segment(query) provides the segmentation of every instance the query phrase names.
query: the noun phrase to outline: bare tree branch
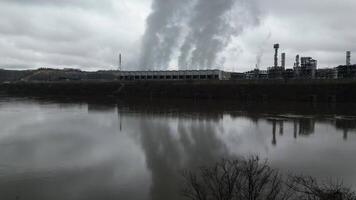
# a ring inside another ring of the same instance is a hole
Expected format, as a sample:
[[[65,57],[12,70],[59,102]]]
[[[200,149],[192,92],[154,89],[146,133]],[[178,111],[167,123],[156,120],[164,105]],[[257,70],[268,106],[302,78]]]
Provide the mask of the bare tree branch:
[[[182,172],[183,182],[182,196],[191,200],[356,200],[356,194],[348,188],[340,181],[319,182],[314,178],[310,176],[290,176],[286,178],[277,170],[270,167],[265,159],[262,162],[258,156],[250,156],[252,157],[242,159],[228,160],[224,159],[216,163],[212,166],[205,166],[194,172],[187,170]]]

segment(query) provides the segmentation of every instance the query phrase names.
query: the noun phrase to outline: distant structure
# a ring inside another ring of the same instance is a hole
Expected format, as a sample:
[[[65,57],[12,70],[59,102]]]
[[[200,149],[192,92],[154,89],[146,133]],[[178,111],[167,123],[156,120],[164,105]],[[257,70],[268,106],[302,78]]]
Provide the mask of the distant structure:
[[[278,51],[280,46],[278,45],[280,44],[274,44],[275,53],[274,58],[274,67],[278,67]]]
[[[301,71],[300,76],[303,78],[309,78],[314,79],[316,76],[317,64],[317,60],[316,60],[311,57],[301,57]]]
[[[120,52],[119,57],[119,62],[118,71],[121,71],[122,69],[122,55]]]
[[[298,77],[300,76],[300,70],[301,72],[300,68],[300,64],[299,59],[300,61],[300,56],[298,55],[296,55],[294,66],[294,68],[295,76]]]
[[[304,56],[296,55],[294,66],[291,68],[287,68],[286,63],[286,53],[281,53],[281,61],[278,60],[280,44],[277,43],[273,45],[274,51],[274,61],[272,66],[267,68],[267,70],[261,70],[257,64],[253,70],[241,73],[235,72],[227,72],[219,70],[204,70],[156,71],[122,71],[122,58],[120,53],[119,60],[119,71],[116,75],[119,80],[284,80],[327,79],[356,79],[356,65],[351,64],[351,51],[346,51],[346,65],[342,65],[332,68],[318,69],[318,61],[310,56]]]
[[[282,53],[281,56],[281,60],[282,58],[281,62],[281,66],[284,70],[285,69],[286,63],[286,53]]]
[[[274,52],[274,58],[273,63],[265,70],[260,70],[258,63],[253,70],[245,72],[228,72],[216,69],[210,70],[178,70],[172,71],[168,70],[162,71],[123,71],[122,60],[123,58],[121,53],[118,54],[118,65],[117,70],[90,72],[84,72],[74,69],[65,69],[61,70],[45,68],[41,68],[37,70],[21,71],[20,72],[0,69],[0,82],[13,81],[30,81],[34,80],[39,81],[65,81],[94,80],[109,80],[132,81],[195,81],[207,81],[248,80],[297,81],[320,79],[326,80],[343,79],[349,79],[356,80],[356,65],[351,63],[351,51],[346,51],[346,59],[345,64],[329,68],[318,69],[318,61],[309,56],[304,56],[296,55],[294,65],[289,68],[286,64],[286,53],[281,53],[281,61],[278,60],[280,44],[273,44]]]
[[[280,45],[278,44],[274,44],[274,46],[273,46],[275,51],[274,60],[274,66],[267,69],[268,79],[283,79],[283,75],[285,70],[285,53],[282,53],[282,55],[281,66],[278,66],[278,52]]]
[[[351,65],[351,51],[347,51],[346,54],[346,65],[349,66]]]
[[[300,61],[299,63],[300,57],[299,55],[296,55],[295,66],[295,67],[299,67]]]
[[[340,79],[346,79],[344,78],[351,79],[355,79],[356,77],[356,65],[351,64],[351,51],[347,51],[346,54],[346,65],[341,65],[337,67],[336,66],[337,74],[337,78]]]
[[[227,80],[231,79],[231,73],[225,72],[217,69],[215,70],[190,70],[168,71],[120,71],[114,74],[118,80],[133,81],[131,80],[142,81],[171,81],[194,80]]]

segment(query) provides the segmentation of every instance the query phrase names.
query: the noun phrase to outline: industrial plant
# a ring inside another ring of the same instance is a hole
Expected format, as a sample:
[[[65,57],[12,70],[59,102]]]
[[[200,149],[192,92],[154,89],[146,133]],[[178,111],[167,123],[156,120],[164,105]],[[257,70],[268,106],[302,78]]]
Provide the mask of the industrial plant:
[[[135,81],[174,80],[248,80],[277,80],[284,79],[282,80],[299,79],[337,79],[356,78],[356,65],[351,65],[351,51],[346,51],[346,60],[345,64],[334,68],[317,69],[318,61],[310,57],[301,57],[298,55],[295,56],[295,62],[293,68],[286,68],[286,53],[281,53],[281,60],[279,64],[279,52],[280,44],[274,44],[274,65],[266,70],[260,70],[257,66],[254,70],[242,73],[234,72],[228,72],[220,70],[188,70],[166,71],[121,71],[121,53],[120,56],[120,66],[118,71],[113,72],[119,81]]]
[[[317,60],[310,57],[301,57],[298,55],[296,55],[294,64],[293,68],[286,68],[286,53],[281,53],[281,61],[280,66],[278,60],[278,53],[280,45],[275,43],[274,48],[275,52],[274,57],[274,65],[266,70],[260,70],[257,68],[251,71],[243,73],[232,73],[233,79],[297,79],[337,79],[352,78],[356,78],[356,65],[351,65],[351,52],[349,51],[346,52],[346,60],[345,65],[341,65],[337,67],[333,68],[327,68],[319,69],[317,68],[318,62]]]
[[[283,52],[280,55],[281,58],[279,62],[279,44],[273,44],[274,54],[273,66],[269,67],[265,70],[261,70],[257,65],[255,69],[245,72],[229,72],[217,69],[205,70],[175,70],[153,71],[128,71],[123,69],[122,64],[122,54],[119,55],[119,65],[117,70],[104,70],[93,72],[88,72],[75,69],[60,69],[42,68],[35,70],[25,70],[21,71],[15,70],[8,70],[0,69],[0,83],[9,82],[28,82],[35,81],[39,82],[58,81],[109,81],[130,82],[143,81],[147,82],[158,81],[212,81],[216,80],[225,81],[235,81],[262,80],[266,81],[271,80],[303,80],[307,79],[312,80],[327,80],[350,79],[356,78],[356,65],[351,64],[351,51],[346,51],[346,64],[331,68],[326,68],[318,69],[318,61],[311,57],[302,57],[296,54],[294,66],[289,68],[286,67],[286,58],[287,54]]]
[[[273,65],[265,70],[260,70],[257,66],[253,71],[243,72],[228,72],[221,70],[183,70],[149,71],[125,71],[121,64],[123,56],[119,55],[119,68],[115,70],[89,72],[76,69],[58,69],[42,68],[35,70],[25,70],[21,71],[9,70],[0,70],[0,93],[27,95],[36,95],[85,96],[97,97],[108,96],[122,98],[167,98],[222,99],[231,99],[246,102],[252,101],[271,102],[285,101],[302,102],[326,102],[330,103],[343,102],[356,102],[356,65],[351,65],[351,52],[347,50],[345,64],[332,68],[318,69],[318,61],[311,57],[303,57],[296,55],[293,67],[286,68],[286,53],[279,54],[280,45],[275,43]]]

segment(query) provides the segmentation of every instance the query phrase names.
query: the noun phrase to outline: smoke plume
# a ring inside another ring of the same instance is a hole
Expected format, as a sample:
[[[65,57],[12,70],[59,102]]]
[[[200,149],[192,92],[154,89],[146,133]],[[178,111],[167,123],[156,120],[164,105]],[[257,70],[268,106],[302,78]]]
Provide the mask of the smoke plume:
[[[181,29],[181,22],[185,16],[183,14],[186,9],[186,7],[189,3],[189,0],[153,0],[152,7],[152,12],[147,19],[147,27],[143,38],[142,45],[140,63],[139,69],[158,69],[167,68],[171,58],[174,48],[177,44],[178,39],[180,35]]]
[[[265,49],[266,44],[271,37],[271,32],[269,32],[269,33],[265,39],[261,44],[258,50],[256,57],[256,67],[258,70],[261,64],[262,59]]]
[[[198,2],[194,8],[194,14],[189,23],[190,31],[183,44],[181,50],[181,55],[178,63],[181,68],[189,66],[203,68],[211,67],[216,58],[217,53],[220,52],[229,40],[233,30],[228,21],[225,20],[224,15],[227,11],[231,9],[234,3],[234,0],[198,0]],[[189,53],[191,57],[189,61]]]
[[[247,26],[258,24],[259,13],[254,0],[158,0],[153,0],[153,11],[147,20],[147,28],[144,36],[140,63],[141,69],[167,69],[174,52],[178,55],[177,61],[180,69],[206,69],[213,68],[219,55],[227,46],[233,37],[238,37]],[[187,30],[187,34],[183,35],[181,30]]]

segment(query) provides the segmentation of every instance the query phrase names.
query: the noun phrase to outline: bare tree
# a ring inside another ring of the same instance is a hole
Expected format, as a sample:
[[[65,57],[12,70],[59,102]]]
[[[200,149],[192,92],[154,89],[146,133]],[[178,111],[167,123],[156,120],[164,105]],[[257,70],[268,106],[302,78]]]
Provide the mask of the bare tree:
[[[183,172],[183,176],[182,195],[186,198],[192,200],[356,200],[356,193],[339,181],[318,182],[315,178],[308,176],[290,176],[286,178],[277,170],[270,167],[267,161],[261,161],[258,156],[252,156],[246,159],[222,160],[209,167],[202,167],[195,171],[191,171],[187,170]]]
[[[201,167],[198,172],[186,171],[183,172],[184,182],[182,192],[183,196],[189,199],[194,200],[209,200],[213,199],[220,200],[227,200],[234,199],[235,192],[239,186],[238,181],[241,177],[240,162],[239,160],[226,160],[224,159],[217,163],[211,167]]]
[[[355,192],[351,191],[351,189],[344,186],[344,184],[340,181],[332,181],[332,180],[325,182],[319,182],[314,178],[310,176],[291,176],[289,182],[288,180],[288,185],[292,190],[296,192],[297,198],[301,200],[356,200],[356,196]]]
[[[259,156],[253,156],[247,159],[223,160],[210,167],[201,167],[197,172],[188,171],[184,171],[183,176],[184,180],[182,193],[184,197],[193,200],[289,200],[292,196],[291,189],[284,184],[283,177],[278,171],[268,166],[267,161],[260,161]]]
[[[292,196],[291,190],[284,184],[284,177],[280,174],[278,170],[272,168],[268,165],[267,161],[261,161],[258,156],[251,156],[251,157],[243,161],[244,165],[243,165],[241,170],[243,175],[240,181],[241,186],[241,190],[237,191],[239,200],[289,200]]]

